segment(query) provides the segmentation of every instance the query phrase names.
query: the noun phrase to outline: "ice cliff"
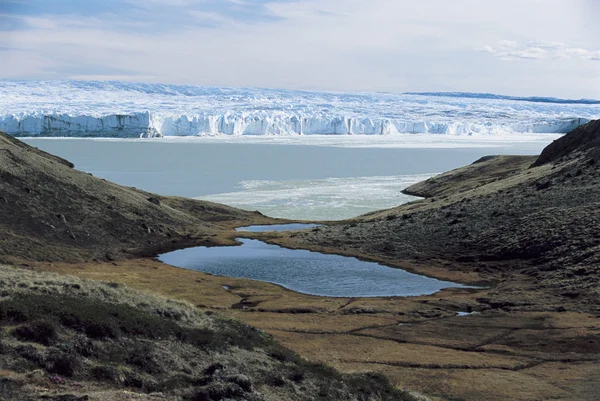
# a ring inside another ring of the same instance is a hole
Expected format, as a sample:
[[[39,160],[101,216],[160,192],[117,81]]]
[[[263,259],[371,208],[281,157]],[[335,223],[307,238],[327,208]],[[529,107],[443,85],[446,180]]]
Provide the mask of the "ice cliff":
[[[500,97],[476,97],[471,95],[362,93],[352,94],[240,88],[241,89],[114,82],[60,81],[0,81],[0,129],[16,136],[65,136],[132,137],[218,135],[346,135],[350,134],[385,135],[405,133],[465,135],[475,134],[494,135],[528,133],[566,133],[592,119],[600,117],[600,105],[588,102],[563,101],[554,98],[552,102],[526,101]]]

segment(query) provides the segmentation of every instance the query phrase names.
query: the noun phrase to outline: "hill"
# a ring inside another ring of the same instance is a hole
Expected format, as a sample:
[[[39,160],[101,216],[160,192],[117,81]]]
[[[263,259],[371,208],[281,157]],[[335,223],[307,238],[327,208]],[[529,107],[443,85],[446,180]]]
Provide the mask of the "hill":
[[[439,266],[447,270],[476,272],[482,280],[497,282],[523,275],[529,277],[528,282],[552,298],[553,305],[565,302],[597,309],[600,304],[600,230],[600,121],[594,121],[571,132],[548,146],[538,158],[511,156],[486,157],[468,166],[446,173],[409,187],[405,192],[427,198],[388,210],[372,213],[335,225],[290,237],[282,242],[295,247],[308,247],[378,259],[398,265],[403,263],[416,266]],[[512,292],[509,304],[544,304],[548,299],[531,300],[531,292],[520,291],[520,295]],[[504,297],[503,292],[498,288],[497,295]]]
[[[232,243],[221,236],[222,232],[238,224],[275,221],[258,213],[249,212],[212,203],[175,197],[166,197],[118,185],[77,170],[70,162],[29,146],[18,140],[0,132],[0,233],[0,259],[11,260],[15,258],[52,261],[112,260],[137,256],[151,255],[160,251],[197,244]]]
[[[395,390],[383,376],[374,374],[343,375],[322,364],[310,363],[277,343],[268,335],[243,323],[212,313],[205,313],[188,304],[139,292],[115,283],[92,281],[0,265],[0,279],[3,283],[0,304],[0,399],[15,401],[49,400],[60,401],[170,400],[195,401],[226,400],[352,400],[357,401],[380,400],[413,400],[409,394]]]

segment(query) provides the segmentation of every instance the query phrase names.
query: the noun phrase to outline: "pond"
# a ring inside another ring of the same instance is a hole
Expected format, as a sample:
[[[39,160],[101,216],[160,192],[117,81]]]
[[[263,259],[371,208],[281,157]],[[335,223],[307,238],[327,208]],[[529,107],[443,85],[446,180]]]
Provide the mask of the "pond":
[[[407,272],[401,269],[387,267],[376,263],[362,261],[356,258],[325,254],[303,250],[291,250],[257,240],[240,238],[241,246],[225,247],[197,247],[180,250],[160,255],[158,260],[171,265],[221,276],[258,280],[276,284],[297,292],[313,295],[333,297],[373,297],[396,296],[414,296],[432,294],[444,288],[455,287],[469,288],[462,284],[440,280]]]

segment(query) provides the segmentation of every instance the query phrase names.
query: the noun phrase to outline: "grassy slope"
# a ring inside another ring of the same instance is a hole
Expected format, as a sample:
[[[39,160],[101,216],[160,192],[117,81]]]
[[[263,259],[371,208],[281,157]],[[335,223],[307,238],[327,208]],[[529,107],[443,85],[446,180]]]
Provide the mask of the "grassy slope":
[[[0,233],[0,255],[6,255],[34,260],[65,261],[76,261],[96,259],[104,260],[151,254],[164,249],[179,247],[191,243],[212,243],[220,240],[219,235],[224,228],[256,221],[267,222],[272,220],[261,215],[207,202],[197,201],[173,197],[163,197],[135,189],[121,186],[76,170],[69,162],[36,149],[0,132]]]
[[[310,363],[276,343],[270,336],[245,324],[211,313],[202,313],[191,305],[139,292],[115,283],[89,281],[71,277],[0,266],[2,289],[0,301],[0,383],[0,399],[23,400],[47,399],[68,400],[119,400],[126,390],[135,395],[135,399],[204,400],[236,399],[251,400],[410,400],[410,396],[393,389],[382,375],[342,375],[324,365]]]

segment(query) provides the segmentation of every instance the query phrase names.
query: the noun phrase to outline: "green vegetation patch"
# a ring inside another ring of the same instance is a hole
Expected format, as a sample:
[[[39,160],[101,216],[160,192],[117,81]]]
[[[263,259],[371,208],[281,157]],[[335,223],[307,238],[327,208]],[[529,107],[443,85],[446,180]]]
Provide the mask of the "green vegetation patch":
[[[176,312],[165,316],[161,303],[146,303],[143,309],[127,304],[120,304],[82,296],[26,292],[15,293],[0,301],[0,365],[23,375],[43,368],[49,380],[57,380],[61,383],[74,382],[90,382],[113,389],[128,388],[141,393],[162,393],[184,401],[233,399],[258,401],[265,399],[259,394],[265,390],[283,398],[290,394],[299,400],[320,400],[389,401],[406,399],[404,393],[396,391],[382,375],[344,375],[325,365],[307,361],[278,343],[270,336],[244,323],[216,315],[206,319],[199,315],[192,321],[183,321]],[[10,399],[15,399],[16,389],[12,389]],[[181,305],[180,312],[185,312],[186,305]]]
[[[22,293],[13,295],[10,299],[0,302],[0,321],[16,324],[29,323],[15,329],[15,336],[21,339],[49,345],[56,340],[58,324],[86,335],[92,339],[116,339],[126,336],[142,337],[154,340],[162,340],[175,339],[184,343],[212,349],[234,346],[250,350],[256,347],[271,345],[272,340],[257,330],[245,324],[233,321],[223,321],[216,325],[215,330],[182,326],[174,320],[142,310],[126,304],[116,304],[78,297],[69,297],[54,295],[43,295]]]
[[[45,320],[36,320],[28,324],[15,328],[14,333],[15,337],[22,341],[36,342],[48,346],[54,344],[58,338],[58,326],[53,322]]]

